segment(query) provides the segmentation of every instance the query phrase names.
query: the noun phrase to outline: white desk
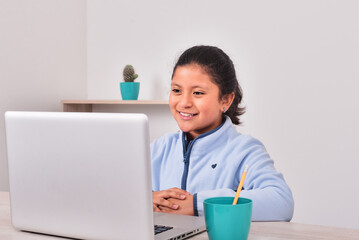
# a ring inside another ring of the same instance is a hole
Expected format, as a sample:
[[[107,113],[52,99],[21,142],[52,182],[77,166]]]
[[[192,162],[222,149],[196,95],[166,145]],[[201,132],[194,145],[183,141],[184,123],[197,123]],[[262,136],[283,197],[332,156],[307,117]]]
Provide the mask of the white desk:
[[[295,223],[279,222],[253,222],[251,226],[249,240],[277,240],[284,239],[309,240],[316,239],[337,240],[347,239],[345,240],[359,239],[359,230],[339,228],[312,225]],[[11,224],[9,200],[9,196],[8,192],[0,192],[0,239],[13,240],[29,240],[33,239],[40,240],[45,239],[49,240],[56,239],[67,239],[57,237],[38,234],[19,231],[13,228]],[[202,233],[191,238],[191,240],[208,240],[207,233]]]

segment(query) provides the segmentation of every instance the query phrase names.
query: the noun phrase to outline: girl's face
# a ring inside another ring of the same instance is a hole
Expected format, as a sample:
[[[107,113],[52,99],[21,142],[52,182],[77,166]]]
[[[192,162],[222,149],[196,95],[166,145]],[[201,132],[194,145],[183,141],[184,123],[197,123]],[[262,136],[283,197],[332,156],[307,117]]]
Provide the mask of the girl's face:
[[[218,127],[222,121],[223,108],[229,109],[228,108],[233,101],[234,95],[233,93],[225,96],[219,101],[220,92],[219,87],[212,81],[211,76],[206,73],[199,65],[193,64],[188,65],[177,67],[173,76],[171,87],[171,91],[169,99],[169,103],[171,111],[178,124],[179,128],[184,132],[188,133],[190,138],[193,139],[200,135]]]

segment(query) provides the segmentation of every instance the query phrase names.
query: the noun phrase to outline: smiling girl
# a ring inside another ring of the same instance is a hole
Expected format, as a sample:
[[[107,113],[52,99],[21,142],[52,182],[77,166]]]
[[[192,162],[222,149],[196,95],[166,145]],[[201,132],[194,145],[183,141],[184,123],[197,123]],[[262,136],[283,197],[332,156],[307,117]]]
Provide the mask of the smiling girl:
[[[169,100],[170,109],[180,129],[179,133],[168,134],[154,141],[151,146],[153,198],[153,205],[154,211],[193,215],[203,215],[203,202],[205,198],[223,196],[234,196],[245,166],[250,166],[240,197],[248,198],[253,201],[252,221],[269,221],[273,220],[288,221],[292,218],[294,205],[291,192],[282,175],[274,168],[274,164],[262,143],[248,135],[243,135],[237,132],[233,125],[240,124],[239,116],[244,113],[244,109],[240,105],[242,98],[242,92],[237,80],[234,66],[230,58],[220,48],[208,46],[195,46],[185,51],[180,57],[173,71],[171,89]]]

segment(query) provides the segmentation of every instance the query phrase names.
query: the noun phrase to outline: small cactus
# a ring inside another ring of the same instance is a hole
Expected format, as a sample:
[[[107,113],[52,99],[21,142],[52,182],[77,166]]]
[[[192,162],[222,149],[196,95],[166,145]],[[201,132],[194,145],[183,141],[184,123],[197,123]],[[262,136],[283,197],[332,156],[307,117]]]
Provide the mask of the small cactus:
[[[132,65],[126,65],[123,71],[123,77],[125,82],[134,82],[134,81],[138,76],[138,74],[135,74],[135,71]]]

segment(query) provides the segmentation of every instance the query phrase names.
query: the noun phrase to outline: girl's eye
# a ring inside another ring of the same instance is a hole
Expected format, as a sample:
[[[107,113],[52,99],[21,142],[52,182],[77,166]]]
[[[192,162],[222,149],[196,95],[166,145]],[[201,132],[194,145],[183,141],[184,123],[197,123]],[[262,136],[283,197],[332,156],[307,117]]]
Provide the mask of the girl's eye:
[[[172,92],[177,93],[181,92],[180,91],[179,89],[172,89]]]
[[[195,92],[192,94],[197,95],[203,95],[205,93],[201,92]]]

